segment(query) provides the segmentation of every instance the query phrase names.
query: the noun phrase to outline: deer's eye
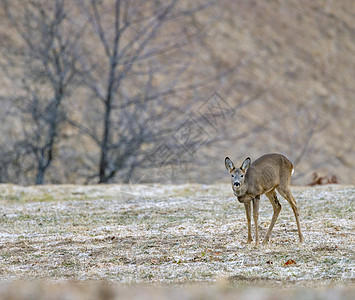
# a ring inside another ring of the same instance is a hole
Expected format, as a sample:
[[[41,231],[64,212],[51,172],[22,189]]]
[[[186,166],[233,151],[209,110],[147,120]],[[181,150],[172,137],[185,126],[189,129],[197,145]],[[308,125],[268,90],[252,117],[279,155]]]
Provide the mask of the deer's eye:
[[[231,176],[232,177],[234,177],[233,173]]]
[[[239,176],[241,177],[245,176],[243,175]]]

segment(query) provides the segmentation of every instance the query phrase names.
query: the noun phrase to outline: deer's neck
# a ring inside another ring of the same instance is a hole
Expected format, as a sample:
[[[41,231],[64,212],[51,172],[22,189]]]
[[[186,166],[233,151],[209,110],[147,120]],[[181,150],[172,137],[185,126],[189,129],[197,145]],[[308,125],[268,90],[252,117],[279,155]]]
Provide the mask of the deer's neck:
[[[234,190],[234,192],[237,197],[241,197],[245,195],[247,192],[247,187],[245,186],[240,187],[238,190]]]

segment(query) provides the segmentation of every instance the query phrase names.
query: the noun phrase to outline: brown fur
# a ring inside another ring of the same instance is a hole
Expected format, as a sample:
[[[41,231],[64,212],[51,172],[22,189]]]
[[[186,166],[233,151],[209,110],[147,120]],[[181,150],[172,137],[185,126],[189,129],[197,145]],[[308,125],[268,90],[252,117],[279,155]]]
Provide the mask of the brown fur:
[[[253,216],[255,224],[255,236],[256,244],[259,244],[258,227],[258,216],[260,195],[265,194],[268,198],[273,207],[274,213],[267,233],[263,243],[267,243],[271,235],[272,230],[281,209],[281,205],[278,200],[275,190],[291,204],[296,220],[300,242],[303,242],[303,236],[301,232],[297,204],[290,190],[290,184],[293,167],[292,163],[284,155],[272,153],[264,155],[255,161],[249,166],[245,163],[249,158],[245,160],[239,169],[233,170],[234,165],[229,158],[225,158],[226,167],[234,176],[232,180],[232,188],[240,203],[244,203],[247,217],[248,227],[248,238],[247,243],[250,243],[252,239],[251,234],[251,201],[253,204]],[[238,187],[233,183],[238,182]],[[242,168],[246,165],[246,171]]]

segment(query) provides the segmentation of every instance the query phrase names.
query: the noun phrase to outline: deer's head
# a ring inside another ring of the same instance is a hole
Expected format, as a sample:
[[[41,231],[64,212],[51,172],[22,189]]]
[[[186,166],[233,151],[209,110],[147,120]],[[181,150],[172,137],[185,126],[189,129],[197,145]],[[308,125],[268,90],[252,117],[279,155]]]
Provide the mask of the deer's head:
[[[245,176],[251,162],[251,160],[249,157],[245,159],[240,168],[236,168],[233,163],[228,156],[225,159],[225,166],[227,170],[228,170],[230,174],[230,178],[233,190],[237,197],[238,196],[242,196],[245,189]]]

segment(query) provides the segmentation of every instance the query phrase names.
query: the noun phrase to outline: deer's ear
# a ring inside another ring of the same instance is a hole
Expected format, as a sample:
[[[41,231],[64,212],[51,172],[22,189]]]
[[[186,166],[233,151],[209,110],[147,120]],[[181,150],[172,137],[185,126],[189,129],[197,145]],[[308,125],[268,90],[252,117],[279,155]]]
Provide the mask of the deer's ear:
[[[251,160],[249,157],[245,159],[240,168],[242,170],[245,172],[246,172],[250,165],[251,161]]]
[[[233,163],[229,158],[230,157],[226,157],[225,160],[225,165],[226,169],[230,172],[234,170],[235,168],[234,164]]]

